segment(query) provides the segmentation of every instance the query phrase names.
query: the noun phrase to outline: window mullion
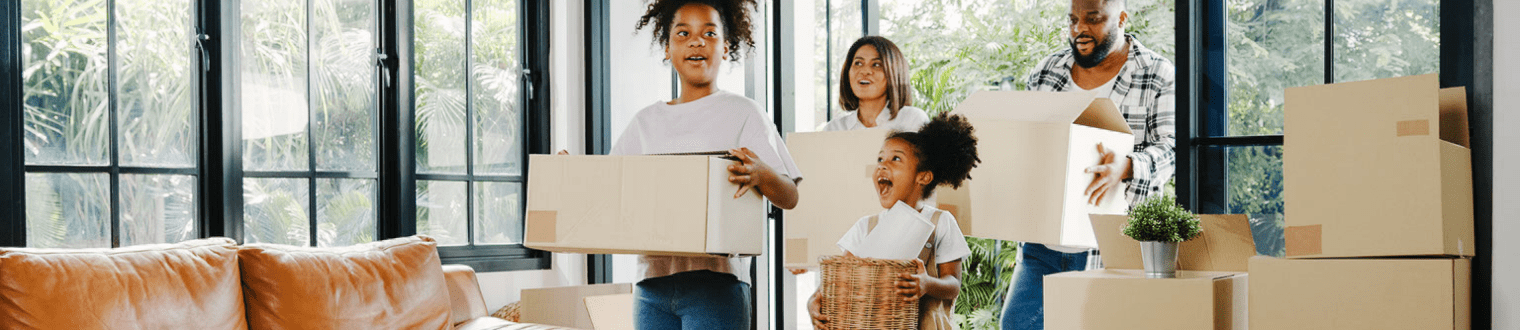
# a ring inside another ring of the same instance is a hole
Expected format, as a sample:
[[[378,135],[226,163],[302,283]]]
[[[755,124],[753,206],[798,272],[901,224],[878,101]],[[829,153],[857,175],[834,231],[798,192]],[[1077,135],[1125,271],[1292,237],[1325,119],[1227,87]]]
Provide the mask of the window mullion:
[[[317,90],[313,80],[313,75],[317,72],[315,63],[312,56],[312,52],[317,49],[316,41],[314,37],[316,30],[313,26],[313,5],[311,0],[307,0],[304,5],[305,15],[305,32],[307,48],[305,52],[306,62],[306,76],[305,83],[307,88],[308,120],[306,127],[306,133],[308,160],[308,205],[307,209],[308,213],[309,244],[314,247],[318,245],[318,183],[316,179],[316,163],[315,129],[317,102]]]
[[[120,66],[118,51],[118,19],[115,0],[107,0],[106,6],[107,14],[107,78],[108,84],[107,107],[109,134],[108,140],[109,156],[109,202],[110,236],[111,247],[119,247],[121,242],[120,231],[120,175],[118,103],[120,87],[118,73]]]
[[[1335,83],[1334,69],[1335,31],[1335,15],[1334,10],[1335,4],[1334,0],[1325,0],[1324,15],[1324,84],[1331,84]]]
[[[465,200],[466,208],[466,246],[475,246],[475,201],[474,168],[474,161],[475,133],[473,129],[475,108],[473,100],[473,77],[472,67],[474,50],[472,37],[474,26],[473,1],[465,0],[465,21],[464,56],[465,120],[463,124],[465,129],[465,162],[466,178],[465,182],[466,188]]]

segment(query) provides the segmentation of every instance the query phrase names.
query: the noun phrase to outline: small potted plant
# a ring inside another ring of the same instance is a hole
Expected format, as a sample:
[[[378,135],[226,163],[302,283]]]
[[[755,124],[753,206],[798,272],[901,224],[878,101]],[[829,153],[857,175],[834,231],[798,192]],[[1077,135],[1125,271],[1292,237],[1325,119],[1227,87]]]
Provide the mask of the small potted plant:
[[[1195,238],[1202,233],[1201,223],[1198,217],[1176,203],[1175,197],[1169,196],[1148,198],[1132,208],[1129,213],[1129,220],[1122,233],[1140,242],[1144,269],[1148,278],[1174,278],[1176,273],[1179,243]]]

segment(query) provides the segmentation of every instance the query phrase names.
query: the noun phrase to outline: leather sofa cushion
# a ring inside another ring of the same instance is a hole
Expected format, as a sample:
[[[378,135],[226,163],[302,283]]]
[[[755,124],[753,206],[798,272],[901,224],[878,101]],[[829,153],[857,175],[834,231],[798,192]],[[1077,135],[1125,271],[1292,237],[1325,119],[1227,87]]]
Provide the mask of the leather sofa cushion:
[[[315,248],[265,244],[245,244],[239,252],[248,322],[250,329],[450,329],[450,297],[442,271],[434,240],[424,236],[414,236],[339,248]]]
[[[209,238],[173,244],[144,245],[113,249],[58,249],[0,248],[0,329],[246,329],[235,242],[226,238]]]

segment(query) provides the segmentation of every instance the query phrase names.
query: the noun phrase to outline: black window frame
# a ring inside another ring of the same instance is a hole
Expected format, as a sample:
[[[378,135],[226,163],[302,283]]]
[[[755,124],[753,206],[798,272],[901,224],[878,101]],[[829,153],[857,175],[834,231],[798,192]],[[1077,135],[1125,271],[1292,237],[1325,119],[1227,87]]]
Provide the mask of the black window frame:
[[[200,90],[196,104],[198,120],[197,167],[192,169],[165,169],[119,166],[113,155],[109,166],[25,165],[21,38],[21,1],[0,1],[0,82],[0,129],[0,188],[0,246],[26,247],[25,171],[54,173],[69,172],[111,173],[113,184],[120,174],[186,174],[196,176],[198,237],[228,237],[243,242],[243,178],[250,177],[243,169],[239,77],[240,8],[236,0],[194,0],[195,32],[210,37],[201,43],[209,66],[202,67],[197,82]],[[377,51],[389,55],[380,61],[385,72],[376,71],[376,173],[362,175],[338,171],[317,171],[309,178],[342,177],[375,178],[376,190],[376,240],[416,235],[416,184],[412,66],[412,0],[375,0],[378,12]],[[519,0],[520,62],[528,73],[519,95],[524,98],[521,114],[524,168],[527,172],[526,155],[549,153],[552,139],[549,60],[550,42],[550,3],[539,1]],[[549,269],[551,254],[517,245],[441,246],[438,252],[444,264],[466,264],[481,272]],[[113,246],[119,241],[117,195],[114,183],[111,194]],[[284,177],[296,174],[267,171],[258,177]],[[525,175],[515,179],[525,184]],[[525,209],[526,193],[520,205]],[[111,100],[116,98],[113,84]]]
[[[1187,0],[1176,3],[1177,78],[1176,189],[1179,202],[1195,213],[1217,213],[1226,211],[1227,192],[1225,147],[1282,146],[1283,135],[1245,136],[1225,136],[1228,111],[1226,69],[1227,51],[1224,0]],[[1440,0],[1440,84],[1441,88],[1467,86],[1473,170],[1475,234],[1478,251],[1483,251],[1473,258],[1471,301],[1473,330],[1492,328],[1491,296],[1492,258],[1485,254],[1492,250],[1492,179],[1493,9],[1492,0]],[[1334,83],[1335,25],[1334,0],[1325,0],[1325,83]]]

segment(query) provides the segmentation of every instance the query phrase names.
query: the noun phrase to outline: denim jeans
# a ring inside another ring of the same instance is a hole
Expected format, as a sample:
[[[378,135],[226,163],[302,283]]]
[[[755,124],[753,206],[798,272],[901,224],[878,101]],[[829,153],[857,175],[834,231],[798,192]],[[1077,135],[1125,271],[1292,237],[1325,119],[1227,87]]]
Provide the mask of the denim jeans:
[[[1088,264],[1088,252],[1072,253],[1064,253],[1049,249],[1045,245],[1034,243],[1020,243],[1021,260],[1016,264],[1014,277],[1001,319],[1001,329],[1006,330],[1038,330],[1044,328],[1043,317],[1043,276],[1064,272],[1085,270]]]
[[[702,270],[685,272],[640,281],[636,284],[634,313],[636,328],[641,330],[674,329],[694,330],[699,329],[721,329],[750,330],[750,284],[741,282],[732,274]]]

